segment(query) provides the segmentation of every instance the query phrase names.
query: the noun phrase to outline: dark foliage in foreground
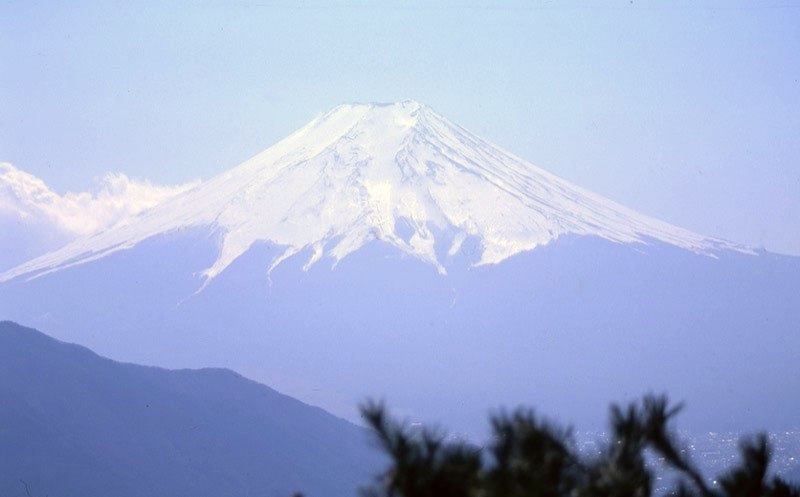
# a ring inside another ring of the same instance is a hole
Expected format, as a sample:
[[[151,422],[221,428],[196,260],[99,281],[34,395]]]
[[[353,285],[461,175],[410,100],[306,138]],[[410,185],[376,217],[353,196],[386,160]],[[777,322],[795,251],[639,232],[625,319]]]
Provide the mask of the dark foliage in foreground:
[[[766,437],[762,435],[741,441],[741,462],[710,487],[677,443],[668,425],[681,406],[670,406],[666,397],[649,395],[625,408],[614,405],[611,409],[611,440],[598,457],[588,458],[578,453],[569,432],[537,417],[533,411],[522,409],[494,416],[491,420],[493,438],[485,450],[465,443],[446,441],[442,433],[427,429],[414,433],[388,416],[383,405],[371,403],[361,407],[362,414],[373,429],[382,449],[391,457],[391,465],[363,495],[370,497],[508,497],[559,496],[592,497],[596,496],[647,497],[653,494],[654,470],[645,463],[648,453],[663,460],[676,474],[674,487],[668,494],[687,497],[800,497],[800,489],[792,487],[779,478],[768,478],[767,471],[771,453]]]

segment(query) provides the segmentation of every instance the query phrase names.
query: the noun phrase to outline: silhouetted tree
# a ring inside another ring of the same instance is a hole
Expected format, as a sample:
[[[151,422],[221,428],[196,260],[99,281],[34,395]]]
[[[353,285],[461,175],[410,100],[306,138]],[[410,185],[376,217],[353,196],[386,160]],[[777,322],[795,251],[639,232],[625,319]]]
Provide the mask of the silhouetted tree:
[[[486,450],[461,442],[448,442],[442,432],[425,428],[416,433],[390,418],[381,403],[367,403],[360,410],[374,431],[381,448],[390,456],[391,464],[363,494],[369,497],[616,497],[649,497],[653,492],[654,471],[646,462],[647,451],[661,458],[677,475],[672,495],[690,497],[800,497],[800,490],[777,477],[767,480],[767,471],[771,453],[766,437],[762,435],[741,442],[742,461],[719,480],[719,487],[709,488],[699,471],[679,447],[668,425],[682,406],[671,407],[664,396],[647,395],[641,401],[622,408],[614,404],[611,409],[611,439],[598,456],[590,458],[579,455],[570,432],[539,418],[531,410],[519,409],[511,413],[502,413],[491,418],[493,437]]]
[[[391,457],[393,465],[391,469],[379,477],[378,485],[364,491],[364,496],[398,496],[437,497],[441,496],[468,497],[474,494],[473,489],[480,485],[478,479],[481,474],[481,458],[480,449],[463,443],[446,443],[442,434],[426,428],[416,435],[411,436],[405,428],[389,418],[381,404],[368,404],[362,408],[362,413],[375,431],[380,446]]]

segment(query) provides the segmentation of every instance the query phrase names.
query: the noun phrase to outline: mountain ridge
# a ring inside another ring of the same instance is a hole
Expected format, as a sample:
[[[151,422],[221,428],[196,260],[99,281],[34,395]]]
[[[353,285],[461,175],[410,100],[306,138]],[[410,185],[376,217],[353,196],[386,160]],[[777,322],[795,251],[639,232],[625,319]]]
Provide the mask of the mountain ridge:
[[[82,346],[61,342],[36,330],[3,320],[0,324],[0,430],[0,493],[18,496],[23,480],[33,495],[117,495],[121,496],[164,495],[289,495],[299,489],[319,495],[352,495],[377,466],[377,455],[369,448],[367,431],[316,407],[310,406],[227,369],[213,368],[171,370],[109,360]]]

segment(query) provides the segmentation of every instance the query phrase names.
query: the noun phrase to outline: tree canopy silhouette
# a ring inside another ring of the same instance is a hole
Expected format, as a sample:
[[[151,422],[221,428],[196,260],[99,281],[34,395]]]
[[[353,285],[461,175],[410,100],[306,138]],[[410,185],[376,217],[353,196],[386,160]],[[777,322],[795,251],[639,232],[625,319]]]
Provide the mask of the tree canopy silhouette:
[[[653,494],[654,470],[646,461],[648,452],[662,459],[675,473],[674,484],[668,494],[686,497],[800,497],[800,490],[777,477],[767,477],[771,451],[765,434],[743,439],[740,444],[741,461],[709,487],[699,471],[680,447],[669,425],[682,406],[671,406],[665,396],[645,395],[642,400],[623,407],[612,405],[610,414],[611,438],[599,455],[590,457],[580,454],[571,436],[571,432],[537,416],[532,410],[520,408],[510,413],[504,412],[491,418],[492,439],[485,449],[463,442],[447,441],[442,432],[426,428],[416,432],[391,418],[383,404],[371,402],[361,407],[362,414],[373,430],[381,448],[391,458],[390,467],[362,492],[365,497],[617,497],[648,497]]]

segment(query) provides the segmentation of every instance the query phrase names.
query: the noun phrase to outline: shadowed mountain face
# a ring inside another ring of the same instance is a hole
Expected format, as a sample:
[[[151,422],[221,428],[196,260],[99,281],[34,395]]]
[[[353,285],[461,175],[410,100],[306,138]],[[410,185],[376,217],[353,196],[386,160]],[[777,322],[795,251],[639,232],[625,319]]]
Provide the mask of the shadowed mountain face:
[[[612,399],[629,400],[648,390],[663,391],[689,404],[681,426],[698,429],[776,429],[796,425],[800,399],[786,393],[800,390],[800,377],[795,370],[800,351],[800,262],[798,258],[725,252],[716,259],[652,241],[649,245],[618,244],[594,237],[567,237],[493,265],[471,267],[477,251],[467,239],[458,255],[445,259],[448,275],[441,275],[433,266],[377,241],[341,260],[334,268],[327,258],[303,272],[307,252],[290,258],[267,275],[269,259],[284,249],[267,244],[256,245],[204,288],[199,272],[214,260],[215,238],[199,230],[150,239],[131,250],[29,281],[13,281],[0,286],[0,314],[50,331],[59,338],[83,343],[108,356],[143,363],[180,367],[229,366],[291,395],[354,419],[356,404],[367,396],[385,396],[399,411],[425,421],[438,421],[458,431],[481,437],[487,410],[500,406],[533,405],[583,427],[598,422],[597,408]]]
[[[31,496],[149,496],[158,495],[191,496],[249,495],[286,496],[300,489],[310,495],[352,496],[378,466],[378,455],[370,448],[365,430],[225,369],[169,370],[119,363],[98,356],[85,348],[56,341],[36,331],[5,321],[0,326],[0,496],[24,496],[26,483]]]

